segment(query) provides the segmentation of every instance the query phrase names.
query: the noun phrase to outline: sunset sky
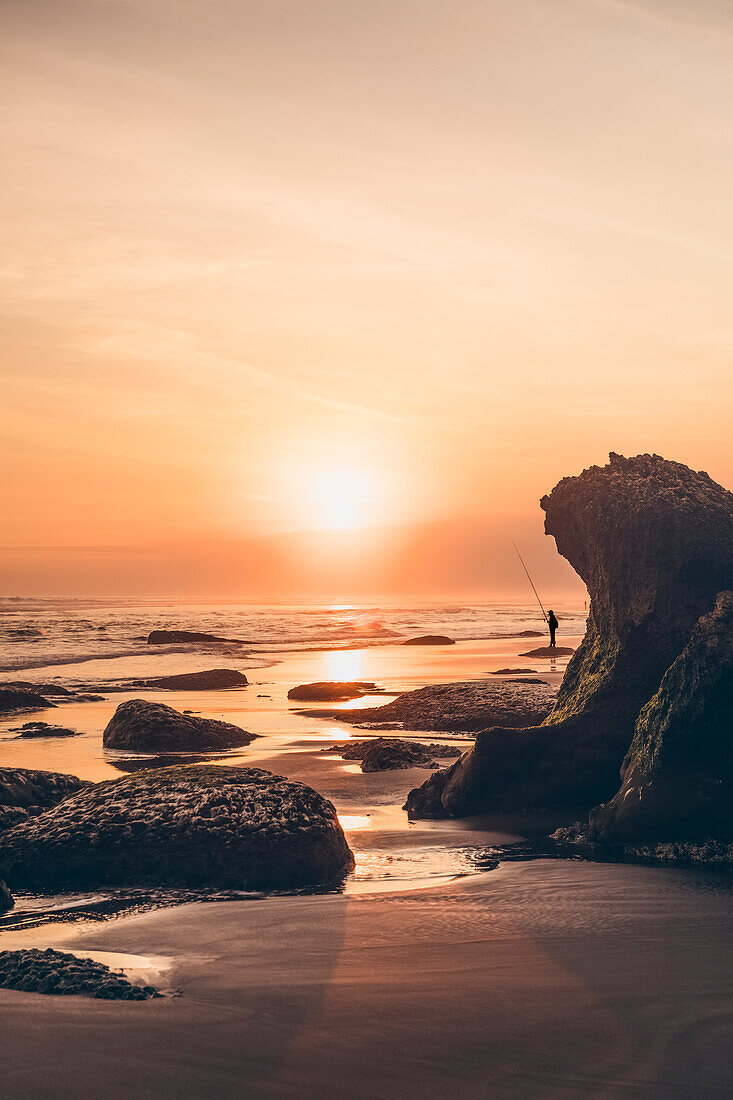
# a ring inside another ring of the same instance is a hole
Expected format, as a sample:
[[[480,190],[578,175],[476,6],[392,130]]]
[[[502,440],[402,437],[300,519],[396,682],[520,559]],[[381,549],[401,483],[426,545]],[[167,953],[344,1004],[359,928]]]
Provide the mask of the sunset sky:
[[[657,452],[688,464],[732,488],[731,397],[733,250],[733,7],[724,0],[230,0],[2,0],[2,341],[1,593],[207,592],[207,563],[262,558],[257,576],[229,571],[211,593],[272,594],[279,575],[268,570],[272,534],[324,529],[323,547],[345,531],[455,523],[478,546],[487,531],[518,532],[548,570],[538,499],[562,477],[619,453]],[[487,560],[485,596],[512,590],[508,563]],[[475,564],[465,587],[482,591]]]

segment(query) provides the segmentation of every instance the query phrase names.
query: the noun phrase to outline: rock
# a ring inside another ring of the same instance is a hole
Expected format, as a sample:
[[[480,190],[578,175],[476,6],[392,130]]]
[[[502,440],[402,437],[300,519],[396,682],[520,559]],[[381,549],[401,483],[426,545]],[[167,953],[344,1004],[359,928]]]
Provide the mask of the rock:
[[[19,689],[4,686],[0,688],[0,715],[54,707],[56,705],[35,691]]]
[[[0,807],[17,807],[25,810],[38,807],[46,808],[55,805],[70,794],[74,793],[89,785],[75,776],[39,770],[0,767]]]
[[[495,675],[526,674],[532,674],[538,671],[534,669],[518,668],[503,668],[505,669],[496,670],[490,674]]]
[[[13,681],[8,683],[4,686],[15,690],[30,691],[37,692],[45,697],[60,698],[74,698],[74,692],[61,685],[52,683],[36,683],[24,681]]]
[[[519,654],[519,656],[535,658],[553,658],[567,656],[572,656],[576,651],[570,647],[554,646],[556,647],[544,646]]]
[[[0,874],[12,889],[35,890],[46,893],[113,886],[208,887],[242,889],[286,889],[331,883],[353,867],[353,859],[332,804],[311,788],[259,769],[209,765],[186,765],[145,771],[89,787],[37,817],[24,821],[4,834],[0,848]]]
[[[543,631],[531,630],[532,629],[518,632],[514,637],[539,637],[546,636]]]
[[[104,731],[103,743],[106,748],[150,752],[195,751],[203,749],[222,750],[249,744],[256,736],[231,723],[189,715],[185,715],[164,704],[134,698],[119,705]]]
[[[6,912],[14,906],[14,900],[5,883],[0,880],[0,913]]]
[[[699,617],[710,611],[719,592],[733,587],[733,496],[705,474],[649,454],[627,459],[612,453],[608,466],[590,468],[577,477],[563,479],[540,503],[546,514],[545,529],[585,582],[591,597],[587,633],[568,665],[553,712],[542,725],[520,730],[489,728],[478,735],[474,749],[407,798],[412,816],[522,810],[544,807],[591,806],[611,798],[618,785],[618,771],[631,742],[639,711],[658,690],[663,676],[685,647]]]
[[[148,635],[147,644],[154,645],[168,644],[205,643],[216,643],[245,644],[237,639],[230,639],[202,632],[179,630],[154,630]]]
[[[58,725],[53,725],[40,721],[38,722],[28,722],[19,727],[12,727],[13,731],[18,732],[19,738],[71,737],[76,736],[80,736],[80,731]]]
[[[293,701],[333,701],[346,700],[375,692],[378,690],[374,682],[317,682],[309,684],[300,685],[289,690],[287,698]]]
[[[153,689],[176,690],[217,690],[247,686],[248,681],[245,675],[238,671],[231,669],[215,669],[206,671],[180,674],[156,678],[138,682],[133,686]]]
[[[436,758],[454,758],[460,755],[460,750],[453,747],[432,743],[428,744],[395,738],[378,737],[359,741],[352,741],[342,746],[336,745],[325,751],[338,752],[346,760],[360,760],[363,772],[404,769],[414,767],[438,767],[434,762]]]
[[[713,611],[701,617],[686,647],[666,672],[657,691],[640,712],[628,755],[623,763],[621,787],[610,801],[590,813],[591,835],[612,842],[689,840],[733,835],[733,753],[730,748],[733,731],[733,591],[719,594]]]
[[[0,951],[0,988],[56,995],[82,995],[103,999],[132,1000],[141,1001],[149,998],[163,996],[154,987],[134,985],[120,972],[114,972],[101,963],[49,948],[44,950],[34,949]]]
[[[425,635],[406,640],[401,644],[406,645],[424,645],[428,646],[437,645],[454,645],[456,641],[446,636],[436,635]]]
[[[549,682],[538,678],[521,677],[523,678],[507,678],[504,682],[508,684],[531,684],[537,685],[549,683]]]
[[[380,707],[331,710],[309,710],[309,716],[332,718],[373,728],[385,728],[440,732],[475,732],[491,725],[522,726],[541,721],[551,711],[557,693],[553,687],[522,684],[508,685],[506,681],[469,681],[451,684],[433,685],[407,693]]]

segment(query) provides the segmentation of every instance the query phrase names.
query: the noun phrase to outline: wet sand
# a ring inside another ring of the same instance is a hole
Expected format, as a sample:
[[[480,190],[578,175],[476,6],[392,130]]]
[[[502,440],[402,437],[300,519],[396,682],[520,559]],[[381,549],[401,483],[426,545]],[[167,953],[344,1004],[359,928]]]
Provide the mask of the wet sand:
[[[718,1097],[730,1095],[732,996],[730,988],[730,894],[713,878],[672,870],[536,861],[433,889],[391,895],[335,896],[192,905],[115,922],[72,942],[76,950],[111,950],[174,958],[168,978],[182,996],[141,1004],[100,1004],[75,997],[62,1000],[1,991],[3,1076],[7,1096],[206,1097],[529,1097],[600,1096]]]
[[[369,774],[320,749],[363,732],[349,725],[305,717],[284,698],[292,685],[322,679],[368,679],[392,691],[482,676],[500,667],[515,666],[522,639],[427,650],[391,646],[359,651],[293,654],[274,666],[247,671],[252,685],[242,691],[209,693],[145,692],[146,697],[236,722],[262,736],[226,761],[255,764],[309,783],[335,802],[358,863],[342,895],[282,897],[186,905],[93,925],[89,923],[0,932],[0,948],[51,944],[109,961],[181,991],[181,996],[140,1004],[101,1003],[82,998],[52,998],[0,990],[2,1074],[7,1096],[270,1097],[733,1096],[730,1084],[733,995],[729,990],[732,896],[728,877],[701,872],[564,861],[507,862],[491,872],[493,847],[517,841],[529,825],[504,818],[408,823],[401,807],[406,791],[430,774],[423,769]],[[101,750],[100,731],[124,694],[99,703],[71,704],[37,716],[85,730],[84,736],[60,742],[1,741],[4,763],[53,768],[97,779],[119,776],[123,761]]]

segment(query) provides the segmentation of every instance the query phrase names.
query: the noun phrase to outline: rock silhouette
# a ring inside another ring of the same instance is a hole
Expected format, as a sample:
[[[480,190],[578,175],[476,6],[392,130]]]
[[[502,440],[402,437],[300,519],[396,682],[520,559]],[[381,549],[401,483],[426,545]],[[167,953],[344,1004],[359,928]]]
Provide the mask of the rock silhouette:
[[[412,646],[451,645],[455,644],[455,640],[447,636],[435,635],[426,635],[412,638],[404,641],[402,644]]]
[[[249,744],[256,736],[230,723],[181,713],[164,704],[135,699],[120,704],[104,731],[103,738],[104,746],[111,749],[123,749],[151,752],[197,751],[204,748],[222,750]]]
[[[37,817],[25,821],[5,832],[0,847],[0,875],[12,889],[31,889],[46,893],[66,889],[86,889],[108,885],[213,887],[243,889],[291,888],[329,883],[353,867],[353,859],[332,804],[309,787],[259,769],[208,765],[191,765],[150,770],[90,786]]]
[[[546,514],[545,529],[587,585],[591,600],[586,636],[569,663],[553,710],[542,725],[519,730],[494,727],[479,732],[474,748],[444,773],[439,773],[408,796],[407,809],[414,817],[572,805],[589,807],[611,798],[618,785],[619,769],[630,746],[640,711],[658,690],[666,671],[684,650],[700,617],[711,611],[720,592],[733,587],[733,496],[705,474],[652,454],[626,458],[612,453],[608,464],[562,480],[540,504]]]
[[[359,741],[353,741],[341,746],[336,745],[327,751],[338,751],[344,759],[361,761],[361,770],[366,773],[389,770],[399,770],[414,767],[438,768],[435,759],[454,758],[460,755],[460,750],[454,747],[431,743],[424,743],[389,737],[375,737]]]

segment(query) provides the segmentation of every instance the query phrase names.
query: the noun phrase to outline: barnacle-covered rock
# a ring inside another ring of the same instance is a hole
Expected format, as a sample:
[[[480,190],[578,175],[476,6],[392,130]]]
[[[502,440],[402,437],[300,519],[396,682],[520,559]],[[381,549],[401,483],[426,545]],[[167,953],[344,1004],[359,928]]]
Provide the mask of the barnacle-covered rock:
[[[236,888],[287,888],[329,883],[351,868],[353,859],[332,804],[311,788],[255,768],[195,765],[153,769],[94,785],[65,800],[55,808],[10,829],[0,841],[0,875],[11,888],[49,892],[121,885],[145,885]]]

